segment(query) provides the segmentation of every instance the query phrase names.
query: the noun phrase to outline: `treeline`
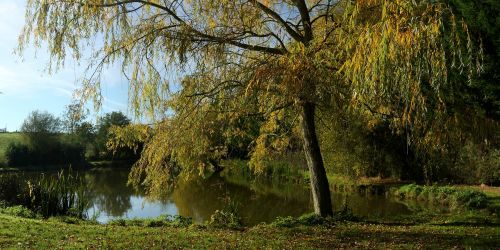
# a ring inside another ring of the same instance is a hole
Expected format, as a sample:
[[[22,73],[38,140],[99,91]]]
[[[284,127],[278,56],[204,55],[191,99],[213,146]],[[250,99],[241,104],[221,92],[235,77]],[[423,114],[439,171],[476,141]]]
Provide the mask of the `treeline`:
[[[98,123],[94,124],[88,121],[86,115],[81,112],[79,105],[68,105],[64,114],[59,118],[47,112],[33,111],[25,120],[22,125],[20,130],[22,138],[21,142],[15,142],[10,144],[5,153],[8,166],[13,167],[50,165],[64,165],[81,166],[85,165],[90,161],[134,161],[138,157],[135,151],[125,148],[119,148],[113,151],[107,149],[106,144],[108,140],[110,128],[114,126],[125,126],[131,123],[130,119],[120,112],[114,112],[108,113],[98,119]]]

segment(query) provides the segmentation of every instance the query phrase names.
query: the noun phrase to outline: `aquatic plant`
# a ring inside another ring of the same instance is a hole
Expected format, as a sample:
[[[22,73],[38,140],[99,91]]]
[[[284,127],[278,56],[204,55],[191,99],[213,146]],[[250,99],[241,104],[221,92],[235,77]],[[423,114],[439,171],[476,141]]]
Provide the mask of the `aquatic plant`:
[[[38,177],[33,177],[26,181],[23,177],[17,174],[12,174],[0,175],[0,200],[7,206],[22,206],[41,216],[46,218],[52,216],[74,216],[80,218],[87,218],[86,212],[89,206],[89,193],[86,189],[84,179],[70,169],[67,172],[61,171],[55,175],[51,175],[43,174]]]
[[[70,169],[66,175],[62,170],[56,175],[41,175],[40,180],[30,181],[27,182],[29,202],[29,208],[45,217],[64,215],[74,216],[80,218],[86,218],[87,216],[86,212],[89,206],[89,192],[86,190],[84,180]]]
[[[212,215],[208,224],[209,226],[217,228],[223,228],[238,229],[242,227],[243,225],[241,216],[239,214],[238,203],[229,199],[227,204],[224,208],[220,210],[216,210]]]

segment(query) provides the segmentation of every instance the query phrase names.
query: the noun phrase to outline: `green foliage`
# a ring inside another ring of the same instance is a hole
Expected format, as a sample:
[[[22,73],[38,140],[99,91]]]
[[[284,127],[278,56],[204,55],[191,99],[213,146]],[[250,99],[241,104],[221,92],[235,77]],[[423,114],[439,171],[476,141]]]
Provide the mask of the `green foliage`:
[[[381,119],[375,116],[368,111],[363,112],[358,110],[352,110],[347,107],[339,108],[332,104],[326,108],[327,112],[321,112],[318,116],[318,132],[322,148],[324,153],[325,163],[328,173],[347,176],[352,178],[367,177],[380,177],[384,178],[391,177],[399,179],[408,174],[412,178],[419,178],[418,174],[414,172],[408,163],[413,157],[410,144],[408,146],[406,135],[394,133],[389,122],[385,119]],[[331,110],[335,110],[332,115]]]
[[[480,209],[488,207],[488,200],[486,195],[482,192],[474,190],[445,186],[422,186],[414,184],[410,184],[401,187],[395,191],[396,195],[403,199],[416,199],[435,203],[448,206],[452,209]]]
[[[70,215],[79,218],[86,218],[89,204],[88,196],[89,192],[85,186],[84,180],[77,174],[69,170],[68,173],[60,172],[56,175],[44,175],[38,180],[27,183],[28,187],[30,203],[29,204],[29,208],[39,213],[44,217],[63,215]]]
[[[238,209],[239,203],[230,200],[224,208],[220,210],[216,210],[212,215],[208,224],[210,226],[216,228],[222,228],[239,229],[243,227],[242,219],[239,214]]]
[[[165,215],[165,220],[167,221],[169,225],[176,227],[185,227],[189,226],[193,224],[193,219],[189,217],[185,217],[180,215],[176,215],[172,216],[171,215],[167,215],[166,217]]]
[[[121,112],[110,112],[101,117],[96,127],[95,145],[98,152],[98,158],[102,160],[105,159],[115,159],[113,160],[135,158],[135,154],[133,150],[127,147],[115,147],[112,151],[108,147],[108,143],[112,138],[112,127],[124,127],[130,124],[130,119],[125,115]]]
[[[500,77],[497,72],[500,65],[500,20],[497,13],[500,12],[500,2],[493,0],[446,0],[445,2],[450,4],[457,16],[462,18],[470,28],[470,32],[481,40],[484,51],[484,57],[483,70],[482,74],[471,82],[471,84],[462,87],[460,95],[456,96],[457,100],[456,105],[462,108],[472,109],[476,112],[470,115],[491,118],[498,121],[500,117]]]
[[[453,169],[454,174],[452,179],[461,183],[473,184],[482,183],[492,185],[496,185],[500,184],[500,149],[487,144],[481,147],[469,141],[460,148],[456,165]]]
[[[21,205],[17,205],[19,206],[5,207],[0,207],[0,213],[15,216],[25,218],[36,218],[37,216],[33,211]]]
[[[12,167],[20,167],[51,164],[69,164],[80,165],[85,162],[84,147],[76,144],[64,143],[55,140],[50,147],[42,150],[38,148],[32,148],[26,145],[20,144],[10,144],[6,152],[7,164]]]
[[[247,160],[238,160],[234,159],[222,161],[221,165],[223,166],[224,170],[222,171],[222,175],[231,179],[240,179],[248,181],[272,181],[277,183],[281,181],[284,182],[292,182],[299,183],[303,182],[304,172],[306,172],[305,165],[305,161],[301,153],[297,152],[298,153],[292,153],[285,155],[277,155],[271,158],[267,164],[263,166],[261,172],[256,172],[254,168],[252,168]]]
[[[86,218],[89,204],[89,192],[86,188],[82,178],[70,170],[68,173],[60,172],[56,175],[43,175],[38,178],[34,178],[26,182],[21,182],[16,174],[0,175],[0,200],[4,201],[9,206],[16,206],[20,205],[45,218],[53,216],[73,216],[79,218]]]
[[[82,145],[63,141],[60,126],[60,120],[47,112],[33,111],[25,120],[22,126],[20,135],[24,138],[24,142],[21,140],[11,142],[5,150],[5,156],[6,164],[12,167],[17,167],[34,165],[55,164],[80,164],[84,162],[84,149]]]
[[[328,225],[332,225],[336,222],[354,221],[358,221],[360,219],[353,214],[352,210],[348,208],[344,208],[342,210],[334,212],[334,215],[330,217],[322,217],[317,215],[313,213],[305,214],[297,218],[289,216],[285,217],[279,217],[274,220],[271,225],[278,227],[286,227],[309,226]]]
[[[82,109],[82,105],[81,105],[77,103],[73,103],[71,104],[66,106],[66,108],[62,116],[62,122],[64,129],[68,134],[72,134],[76,133],[77,128],[81,125],[86,118],[86,114],[84,114]]]
[[[22,137],[20,133],[0,133],[0,168],[6,166],[7,164],[7,160],[5,154],[9,145],[22,142]]]
[[[107,225],[124,226],[129,226],[150,227],[173,227],[178,228],[176,227],[185,228],[191,226],[193,222],[192,218],[180,216],[181,215],[167,215],[165,216],[159,216],[158,218],[150,219],[126,219],[122,218],[114,219],[108,222]]]
[[[291,216],[286,216],[288,217],[277,217],[272,224],[273,225],[277,227],[293,227],[297,225],[297,219]]]
[[[53,115],[47,112],[33,111],[24,121],[21,127],[21,131],[26,140],[27,145],[31,148],[37,150],[41,151],[45,150],[50,149],[51,144],[57,140],[56,135],[61,132],[61,124],[60,120]]]

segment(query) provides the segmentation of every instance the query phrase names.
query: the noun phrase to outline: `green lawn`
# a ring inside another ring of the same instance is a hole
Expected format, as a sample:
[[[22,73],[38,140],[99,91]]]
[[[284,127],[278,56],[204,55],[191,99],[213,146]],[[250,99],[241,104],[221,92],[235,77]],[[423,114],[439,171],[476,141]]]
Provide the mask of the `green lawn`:
[[[280,228],[269,225],[262,225],[238,231],[226,229],[211,229],[198,226],[182,227],[177,228],[169,226],[159,227],[96,225],[84,224],[71,224],[56,220],[36,220],[0,215],[0,249],[8,248],[21,249],[125,249],[198,249],[202,248],[215,249],[308,249],[321,248],[325,249],[348,248],[382,249],[407,248],[435,248],[442,249],[459,248],[482,248],[491,249],[500,246],[500,227],[488,226],[442,226],[424,224],[420,225],[391,225],[347,222],[348,223],[338,223],[332,226],[300,226],[288,228]]]
[[[13,142],[19,142],[22,140],[21,135],[20,133],[0,133],[0,166],[6,163],[5,154],[6,151],[9,144]]]

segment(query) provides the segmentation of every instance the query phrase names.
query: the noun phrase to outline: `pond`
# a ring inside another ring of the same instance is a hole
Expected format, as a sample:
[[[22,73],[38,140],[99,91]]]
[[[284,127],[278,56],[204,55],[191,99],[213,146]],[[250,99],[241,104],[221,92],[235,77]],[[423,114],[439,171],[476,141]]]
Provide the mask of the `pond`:
[[[223,209],[230,200],[238,204],[238,211],[246,225],[253,225],[263,222],[269,222],[280,216],[299,216],[313,211],[310,192],[307,187],[301,184],[252,183],[248,185],[237,184],[226,180],[221,177],[213,177],[179,184],[175,190],[161,199],[148,199],[143,192],[139,192],[128,186],[127,181],[129,170],[125,169],[115,169],[112,170],[84,171],[79,174],[84,176],[87,186],[91,194],[91,207],[88,211],[88,215],[96,218],[99,222],[104,223],[117,218],[153,218],[162,215],[180,215],[190,217],[196,222],[202,222],[210,220],[210,216],[217,210]],[[357,215],[364,216],[390,217],[391,216],[411,214],[412,210],[404,203],[383,195],[364,195],[357,193],[332,193],[332,201],[334,210],[340,210],[347,206]],[[39,173],[31,173],[28,175],[35,175]]]

